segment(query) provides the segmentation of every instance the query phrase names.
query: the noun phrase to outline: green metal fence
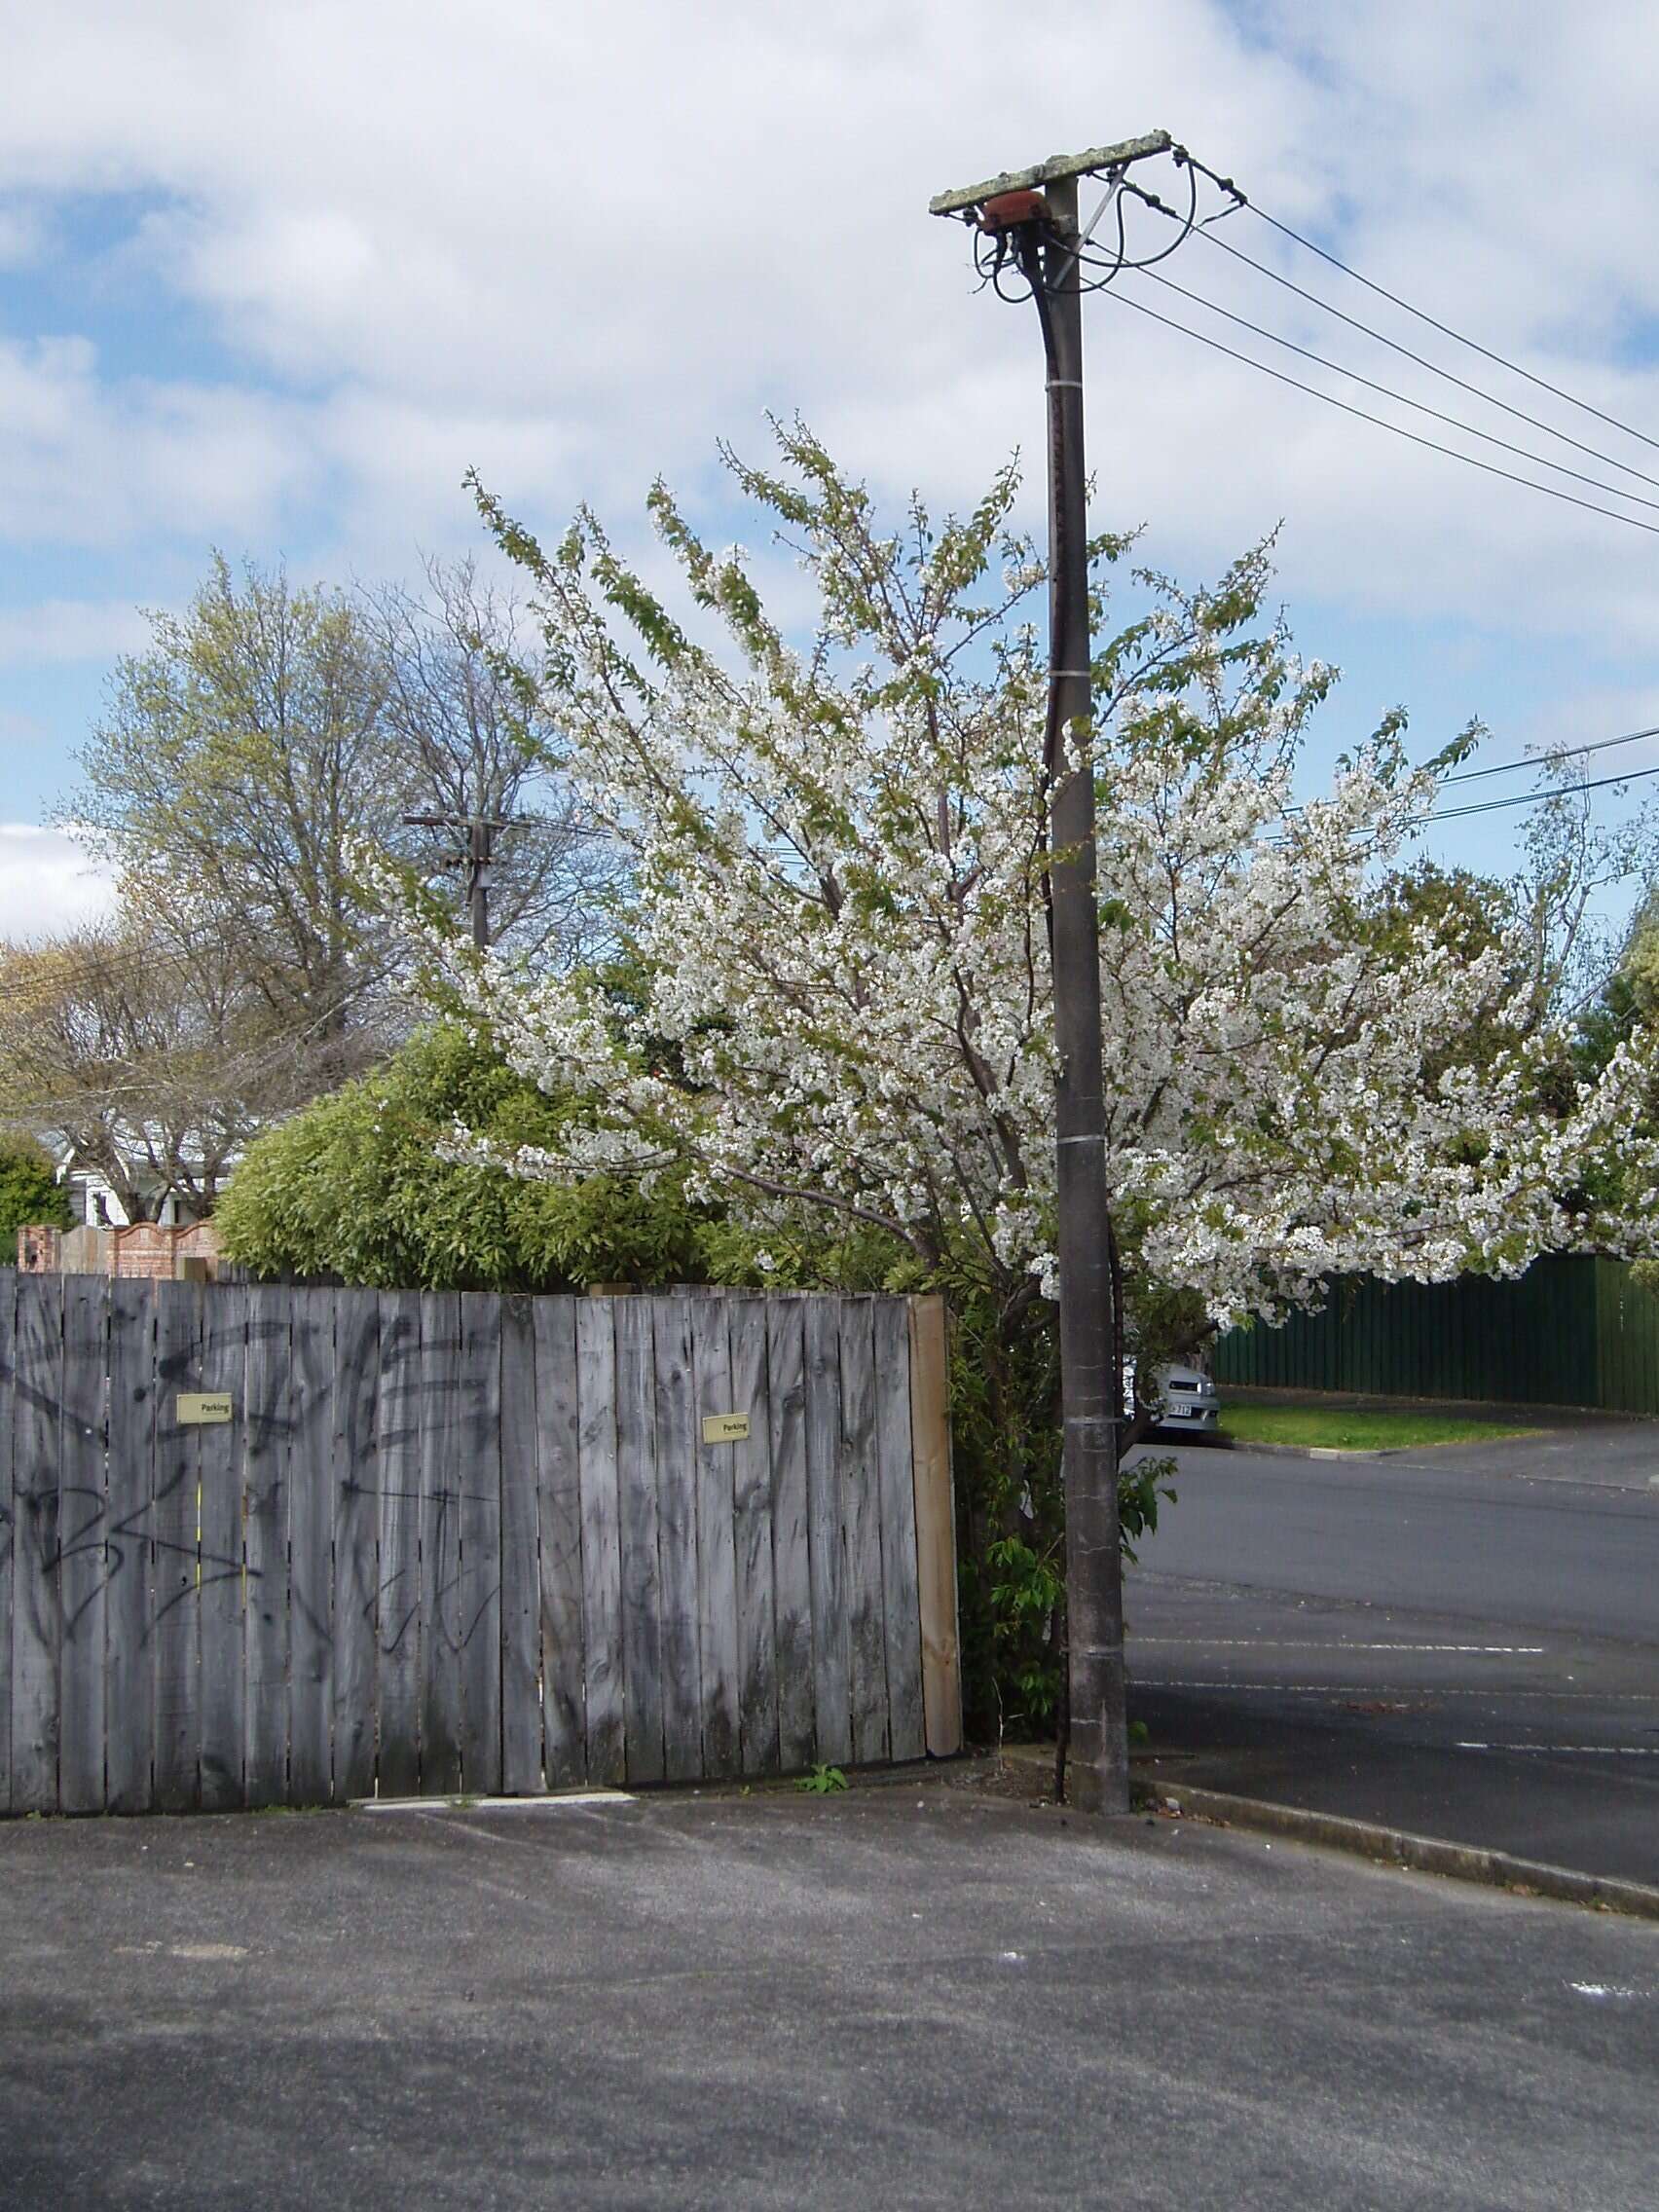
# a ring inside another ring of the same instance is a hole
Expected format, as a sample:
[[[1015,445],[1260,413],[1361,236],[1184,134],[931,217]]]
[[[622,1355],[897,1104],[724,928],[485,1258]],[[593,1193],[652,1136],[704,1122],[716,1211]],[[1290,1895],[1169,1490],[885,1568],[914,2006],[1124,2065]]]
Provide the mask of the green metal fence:
[[[1560,1405],[1659,1415],[1659,1297],[1636,1287],[1624,1263],[1589,1257],[1550,1255],[1511,1282],[1472,1276],[1439,1286],[1350,1277],[1335,1284],[1321,1312],[1296,1315],[1280,1328],[1256,1326],[1232,1332],[1217,1344],[1213,1369],[1219,1383],[1384,1395]]]

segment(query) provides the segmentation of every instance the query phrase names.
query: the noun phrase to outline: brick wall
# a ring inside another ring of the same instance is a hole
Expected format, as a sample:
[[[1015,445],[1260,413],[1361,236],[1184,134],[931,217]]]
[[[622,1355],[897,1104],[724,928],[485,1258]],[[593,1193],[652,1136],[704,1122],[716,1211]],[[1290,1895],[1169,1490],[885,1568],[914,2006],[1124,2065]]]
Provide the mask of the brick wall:
[[[183,1262],[201,1262],[207,1278],[215,1274],[219,1249],[211,1221],[172,1229],[145,1223],[124,1228],[63,1232],[54,1228],[27,1225],[18,1232],[18,1268],[24,1272],[92,1272],[145,1279],[173,1279],[186,1272]]]
[[[18,1230],[17,1267],[20,1272],[39,1273],[53,1273],[62,1272],[63,1232],[56,1227],[39,1226],[23,1226]]]
[[[217,1237],[209,1221],[172,1230],[152,1224],[137,1224],[110,1232],[112,1251],[110,1272],[118,1276],[171,1280],[181,1272],[180,1262],[190,1258],[206,1262],[209,1275],[218,1255]]]

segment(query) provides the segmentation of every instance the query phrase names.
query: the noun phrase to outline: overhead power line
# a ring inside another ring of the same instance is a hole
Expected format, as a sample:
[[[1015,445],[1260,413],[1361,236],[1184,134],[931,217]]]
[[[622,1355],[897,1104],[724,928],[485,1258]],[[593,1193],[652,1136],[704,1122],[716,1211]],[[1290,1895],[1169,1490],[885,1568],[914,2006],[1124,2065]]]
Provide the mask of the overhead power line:
[[[1153,281],[1245,330],[1392,401],[1539,466],[1552,469],[1593,489],[1659,512],[1659,501],[1605,482],[1412,397],[1293,341],[1150,269],[1141,273]]]
[[[1535,769],[1553,760],[1586,756],[1644,740],[1659,737],[1659,724],[1607,739],[1570,746],[1547,747],[1520,760],[1484,766],[1448,775],[1442,781],[1446,786]]]
[[[1343,310],[1228,241],[1213,231],[1200,229],[1196,235],[1314,307],[1467,393],[1614,469],[1628,473],[1652,486],[1659,486],[1659,478],[1576,438],[1451,371]],[[1525,376],[1525,371],[1493,354],[1490,357]]]
[[[1110,290],[1104,295],[1278,382],[1309,394],[1348,415],[1379,426],[1419,447],[1453,459],[1489,475],[1528,488],[1563,502],[1622,523],[1644,534],[1659,535],[1659,526],[1521,474],[1403,427],[1258,359],[1167,315],[1122,291]]]
[[[1659,775],[1659,765],[1606,777],[1561,785],[1446,809],[1438,809],[1420,818],[1416,827],[1421,830],[1489,813],[1534,806],[1603,789],[1622,786]],[[1286,817],[1302,817],[1308,808],[1300,804],[1285,808]],[[1357,836],[1369,833],[1363,830],[1352,832]],[[1276,842],[1288,842],[1282,834]]]
[[[1543,390],[1659,452],[1659,441],[1471,338],[1368,277],[1332,253],[1247,200],[1243,203],[1251,213],[1302,248],[1313,254],[1359,284],[1443,335]]]
[[[1659,478],[1588,444],[1450,370],[1335,305],[1235,245],[1206,224],[1194,224],[1152,193],[1125,178],[1122,189],[1166,219],[1181,226],[1182,236],[1195,235],[1302,300],[1467,393],[1601,462],[1659,489]],[[1269,216],[1261,218],[1393,304],[1500,366],[1652,447],[1659,442],[1536,377],[1517,363],[1468,338],[1370,280]],[[1244,195],[1229,183],[1236,203],[1261,216]]]
[[[1659,774],[1659,764],[1622,773],[1536,790],[1532,792],[1486,800],[1447,810],[1437,810],[1426,820],[1436,823],[1491,812],[1543,803],[1555,798],[1571,797],[1579,793],[1641,781]]]

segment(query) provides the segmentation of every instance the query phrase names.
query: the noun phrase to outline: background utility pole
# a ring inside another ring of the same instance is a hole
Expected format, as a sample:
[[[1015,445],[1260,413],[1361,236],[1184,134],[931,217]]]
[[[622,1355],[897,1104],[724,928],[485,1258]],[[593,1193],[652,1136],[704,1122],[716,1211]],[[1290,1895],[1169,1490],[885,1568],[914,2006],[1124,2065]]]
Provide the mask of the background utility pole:
[[[472,941],[479,950],[487,949],[490,942],[489,901],[494,833],[507,825],[497,818],[435,815],[413,815],[403,817],[404,826],[467,831],[467,847],[461,864],[466,869],[466,894]]]
[[[1037,302],[1047,360],[1051,628],[1046,766],[1049,806],[1048,898],[1059,1076],[1056,1093],[1056,1227],[1062,1380],[1071,1798],[1084,1809],[1114,1814],[1129,1808],[1118,1476],[1122,1391],[1121,1318],[1116,1306],[1106,1171],[1095,836],[1077,177],[1103,173],[1113,181],[1129,161],[1169,150],[1167,134],[1157,134],[936,197],[931,212],[967,215],[1007,242]]]

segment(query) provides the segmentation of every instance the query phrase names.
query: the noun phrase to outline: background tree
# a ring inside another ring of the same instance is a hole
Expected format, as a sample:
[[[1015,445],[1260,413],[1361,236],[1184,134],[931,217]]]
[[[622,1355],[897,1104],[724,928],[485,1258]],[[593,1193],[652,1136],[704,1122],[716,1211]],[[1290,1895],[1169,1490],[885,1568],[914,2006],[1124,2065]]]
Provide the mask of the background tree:
[[[556,1143],[573,1105],[550,1098],[460,1029],[440,1026],[416,1035],[378,1071],[306,1107],[253,1143],[233,1177],[216,1215],[223,1250],[264,1274],[334,1275],[349,1283],[381,1287],[564,1291],[599,1281],[704,1280],[706,1218],[670,1182],[644,1193],[635,1178],[588,1177],[569,1187],[507,1181],[492,1170],[433,1157],[459,1120],[508,1145]]]
[[[386,713],[389,680],[382,649],[358,610],[340,593],[292,586],[283,571],[246,567],[239,578],[220,555],[184,616],[154,615],[151,648],[118,664],[105,716],[79,756],[86,781],[65,818],[91,834],[131,898],[181,935],[238,944],[247,981],[313,1069],[312,1088],[336,1081],[385,1047],[387,979],[395,962],[396,933],[360,887],[358,853],[369,844],[403,851],[408,835],[399,827],[410,770],[390,741]]]
[[[229,1164],[261,1127],[381,1060],[412,1027],[402,919],[375,887],[381,859],[419,877],[433,861],[430,835],[405,827],[408,813],[514,818],[498,847],[494,904],[510,945],[565,962],[589,943],[615,857],[602,839],[576,835],[545,725],[524,713],[510,653],[517,616],[511,599],[481,582],[472,565],[429,565],[424,597],[391,587],[349,596],[219,557],[184,614],[153,616],[150,647],[117,665],[105,714],[80,756],[84,784],[62,819],[98,851],[117,882],[116,919],[50,944],[3,949],[1,1106],[27,1126],[59,1134],[107,1178],[135,1220],[174,1190],[197,1211],[212,1207]],[[462,889],[453,871],[437,885],[439,910],[457,913]]]
[[[866,1232],[898,1255],[891,1277],[972,1285],[997,1464],[980,1470],[971,1551],[997,1605],[1041,1610],[1059,1530],[1053,1403],[1022,1424],[1051,1375],[1053,1018],[1043,889],[1045,671],[1027,612],[1045,571],[1011,520],[1016,480],[1006,470],[972,516],[935,525],[919,501],[892,532],[808,433],[783,432],[783,472],[734,466],[739,484],[800,549],[823,609],[800,651],[768,620],[740,553],[710,554],[660,486],[650,503],[699,623],[723,623],[730,651],[703,648],[583,513],[549,554],[485,496],[486,520],[533,579],[544,640],[545,716],[564,731],[578,798],[629,856],[636,903],[621,918],[637,984],[621,999],[587,971],[538,977],[458,958],[455,983],[514,1068],[551,1092],[591,1102],[552,1142],[513,1147],[481,1135],[471,1157],[531,1176],[677,1172],[743,1224],[764,1273],[772,1240],[814,1212],[842,1240]],[[1435,801],[1436,772],[1408,768],[1397,716],[1314,798],[1296,806],[1291,785],[1309,719],[1333,679],[1262,616],[1270,568],[1259,550],[1205,592],[1140,575],[1141,613],[1108,637],[1106,594],[1124,540],[1094,546],[1095,669],[1109,1170],[1116,1253],[1143,1363],[1247,1312],[1276,1316],[1348,1272],[1443,1279],[1468,1268],[1513,1272],[1541,1248],[1595,1236],[1613,1249],[1640,1249],[1651,1233],[1639,1212],[1568,1210],[1562,1177],[1621,1151],[1642,1072],[1625,1051],[1563,1111],[1539,1108],[1538,1070],[1560,1048],[1539,994],[1517,998],[1513,936],[1463,959],[1426,923],[1373,927],[1379,886]],[[1457,1041],[1490,1020],[1516,1040],[1480,1066],[1456,1059]],[[1017,1543],[1030,1562],[1008,1587],[991,1580]],[[1650,1144],[1634,1168],[1645,1188],[1659,1180]]]
[[[130,1221],[151,1218],[171,1191],[199,1214],[211,1211],[228,1167],[255,1129],[305,1096],[310,1072],[291,1024],[277,1020],[265,995],[248,977],[236,935],[205,925],[183,931],[169,909],[148,914],[130,902],[114,924],[84,929],[50,944],[0,949],[0,1113],[36,1130],[49,1130],[108,1182]]]
[[[54,1163],[45,1149],[27,1135],[0,1131],[0,1254],[9,1265],[15,1256],[17,1231],[29,1226],[70,1227],[71,1217],[67,1192],[55,1178]]]

